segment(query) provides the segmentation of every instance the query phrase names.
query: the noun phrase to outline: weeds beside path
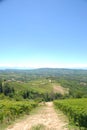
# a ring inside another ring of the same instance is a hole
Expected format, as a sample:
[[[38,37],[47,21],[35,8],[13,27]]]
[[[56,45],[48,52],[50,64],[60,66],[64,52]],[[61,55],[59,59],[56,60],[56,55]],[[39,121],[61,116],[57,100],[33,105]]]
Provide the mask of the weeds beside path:
[[[65,126],[67,126],[67,121],[66,123],[63,119],[62,121],[61,115],[56,113],[54,109],[53,104],[52,102],[47,102],[45,106],[41,107],[42,108],[38,110],[38,112],[32,115],[28,115],[30,116],[26,119],[19,122],[12,126],[12,125],[7,128],[7,130],[67,130],[69,129]],[[36,128],[38,129],[35,129]]]

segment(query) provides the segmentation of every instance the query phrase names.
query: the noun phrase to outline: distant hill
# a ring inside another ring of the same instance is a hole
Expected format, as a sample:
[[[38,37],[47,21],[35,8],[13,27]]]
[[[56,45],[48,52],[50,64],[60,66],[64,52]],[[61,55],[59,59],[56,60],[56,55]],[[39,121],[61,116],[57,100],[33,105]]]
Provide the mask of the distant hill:
[[[87,70],[79,69],[74,69],[56,68],[41,68],[37,69],[25,69],[27,70],[19,69],[1,69],[0,72],[0,79],[1,79],[3,83],[8,83],[7,88],[9,88],[9,91],[14,92],[16,92],[9,95],[10,97],[18,94],[25,98],[27,97],[32,98],[44,98],[47,100],[52,100],[55,98],[61,98],[78,97],[87,97]],[[55,91],[58,94],[60,95],[55,95]],[[66,94],[63,90],[67,91],[67,93]],[[63,95],[61,95],[61,92],[65,94]],[[53,88],[54,85],[54,90]],[[6,91],[8,91],[7,89]],[[59,93],[58,91],[59,89]],[[52,82],[49,82],[50,81]]]

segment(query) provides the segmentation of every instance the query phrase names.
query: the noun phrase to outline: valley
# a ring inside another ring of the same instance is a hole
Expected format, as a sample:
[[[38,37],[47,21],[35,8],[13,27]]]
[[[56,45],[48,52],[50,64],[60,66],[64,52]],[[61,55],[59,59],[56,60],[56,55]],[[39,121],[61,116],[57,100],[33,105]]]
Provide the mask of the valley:
[[[69,99],[73,102],[71,99],[77,100],[78,99],[77,105],[79,105],[79,99],[83,99],[80,101],[82,102],[81,106],[83,106],[78,108],[82,110],[83,108],[84,107],[84,109],[82,112],[86,115],[84,116],[78,116],[82,119],[83,117],[85,123],[86,117],[87,109],[85,105],[87,101],[87,70],[66,69],[61,69],[41,68],[43,69],[27,70],[13,70],[9,69],[5,70],[0,70],[0,126],[0,130],[5,130],[7,127],[7,130],[28,130],[34,129],[38,128],[38,129],[39,130],[45,128],[43,129],[50,130],[68,130],[69,128],[68,126],[69,122],[65,123],[61,120],[60,119],[60,112],[59,114],[54,110],[60,111],[59,110],[59,109],[64,112],[64,110],[59,107],[61,105],[56,101],[60,101],[61,104],[65,99],[67,103]],[[77,116],[77,111],[75,115],[73,108],[72,111],[73,109],[74,120],[71,115],[70,116],[70,120],[68,121],[72,122],[73,120],[74,125],[78,125],[77,126],[76,130],[79,130],[79,126],[81,130],[85,130],[87,126],[81,121],[81,123],[78,123],[79,118],[75,117]],[[29,114],[28,118],[24,120],[23,121],[13,125],[9,125],[13,122],[14,122],[19,118],[24,117],[22,116],[27,115]],[[40,111],[36,113],[32,117],[30,114],[33,110],[37,108],[41,103],[42,105]],[[65,115],[68,115],[70,107],[66,106],[66,112],[68,108],[68,113]],[[22,129],[21,129],[21,125],[23,122],[23,126]],[[67,123],[67,127],[62,127],[66,125]],[[74,119],[75,121],[76,119],[77,123],[75,123]],[[35,126],[37,128],[32,128]],[[53,106],[57,107],[54,109],[55,108]],[[55,118],[50,118],[53,117]],[[41,128],[38,127],[43,127]],[[73,130],[75,129],[70,129]]]

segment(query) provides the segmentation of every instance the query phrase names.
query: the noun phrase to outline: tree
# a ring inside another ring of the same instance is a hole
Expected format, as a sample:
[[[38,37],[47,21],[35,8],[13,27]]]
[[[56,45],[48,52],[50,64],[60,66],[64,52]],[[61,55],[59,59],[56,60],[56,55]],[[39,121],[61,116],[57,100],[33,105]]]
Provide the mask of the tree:
[[[9,85],[8,83],[4,84],[3,91],[3,92],[6,96],[10,96],[9,95],[14,93],[14,88],[10,86]]]
[[[2,81],[0,79],[0,93],[4,92],[3,91],[2,85]]]

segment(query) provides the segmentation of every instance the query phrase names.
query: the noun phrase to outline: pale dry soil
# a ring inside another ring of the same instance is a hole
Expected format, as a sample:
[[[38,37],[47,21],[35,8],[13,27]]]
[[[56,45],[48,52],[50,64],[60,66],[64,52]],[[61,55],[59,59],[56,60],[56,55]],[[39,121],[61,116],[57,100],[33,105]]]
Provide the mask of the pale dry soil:
[[[69,93],[69,89],[67,88],[65,88],[60,85],[53,84],[53,91],[54,93],[58,93],[63,94],[61,95],[68,94]]]
[[[27,119],[21,121],[15,124],[8,127],[7,130],[32,130],[30,129],[34,127],[32,126],[36,126],[40,124],[41,124],[45,126],[46,130],[68,130],[67,125],[68,124],[66,120],[65,122],[66,118],[65,120],[62,114],[61,116],[61,113],[57,114],[59,113],[56,113],[55,108],[54,110],[53,104],[52,102],[48,102],[47,104],[46,102],[46,105],[42,107],[41,108],[36,114],[31,115],[30,114],[28,118],[27,116]]]

